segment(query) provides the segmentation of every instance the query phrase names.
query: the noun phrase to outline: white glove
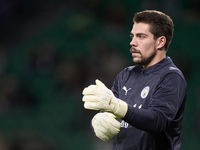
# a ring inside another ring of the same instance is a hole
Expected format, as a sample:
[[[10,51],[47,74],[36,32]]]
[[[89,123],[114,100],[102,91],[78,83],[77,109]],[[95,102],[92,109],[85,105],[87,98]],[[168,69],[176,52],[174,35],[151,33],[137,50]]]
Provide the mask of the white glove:
[[[120,122],[115,119],[117,117],[115,116],[114,115],[110,113],[105,112],[103,113],[99,113],[94,116],[92,120],[92,125],[95,133],[97,137],[104,141],[107,141],[112,138],[120,132],[120,128],[121,126]]]
[[[101,110],[106,112],[110,112],[114,114],[117,118],[123,118],[127,112],[128,107],[127,103],[115,97],[112,91],[105,86],[101,81],[97,80],[96,81],[96,85],[90,85],[90,86],[85,88],[82,93],[84,95],[82,99],[84,103],[84,107],[87,109],[97,110]]]

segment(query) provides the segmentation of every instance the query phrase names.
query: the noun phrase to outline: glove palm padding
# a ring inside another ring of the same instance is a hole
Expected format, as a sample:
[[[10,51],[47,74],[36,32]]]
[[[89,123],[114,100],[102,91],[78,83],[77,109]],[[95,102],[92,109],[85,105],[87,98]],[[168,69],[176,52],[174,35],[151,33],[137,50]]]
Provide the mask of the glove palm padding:
[[[101,81],[97,80],[96,81],[96,85],[91,85],[83,90],[83,98],[84,106],[86,109],[97,110],[101,110],[106,112],[110,112],[114,114],[119,118],[120,118],[124,117],[126,113],[128,108],[127,104],[123,101],[115,97],[112,91],[105,86]]]
[[[117,117],[113,115],[113,114],[105,112],[106,113],[99,113],[94,116],[92,120],[92,125],[96,136],[102,140],[105,141],[107,141],[112,138],[120,132],[120,128],[121,126],[120,122],[115,119]]]

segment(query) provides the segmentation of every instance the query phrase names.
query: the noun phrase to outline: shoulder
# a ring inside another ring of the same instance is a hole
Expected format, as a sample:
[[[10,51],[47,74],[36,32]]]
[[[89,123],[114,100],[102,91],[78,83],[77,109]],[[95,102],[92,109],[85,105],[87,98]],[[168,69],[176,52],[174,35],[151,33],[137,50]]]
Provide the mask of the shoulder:
[[[163,68],[163,71],[161,77],[161,83],[163,80],[167,80],[165,81],[169,82],[168,80],[174,81],[173,82],[173,84],[185,86],[183,87],[187,87],[187,84],[184,76],[180,69],[178,69],[172,62],[172,64]]]
[[[130,77],[130,74],[132,76],[136,76],[133,74],[139,74],[141,71],[141,67],[136,65],[137,66],[129,66],[123,69],[122,71],[118,73],[117,78],[125,79],[126,78]]]
[[[175,74],[180,77],[184,80],[185,80],[185,78],[183,74],[179,68],[177,68],[174,64],[170,64],[172,65],[169,65],[166,69],[164,73],[165,75],[170,74]]]
[[[180,69],[174,64],[170,57],[166,57],[164,61],[163,61],[159,70],[156,71],[160,73],[158,74],[161,74],[161,76],[165,76],[169,74],[176,74],[181,77],[181,78],[185,80],[184,76]]]
[[[114,84],[121,85],[122,83],[122,85],[128,80],[131,78],[131,79],[135,79],[134,78],[136,75],[137,74],[141,73],[141,67],[136,65],[137,66],[129,66],[120,71],[117,75],[114,81]]]
[[[123,74],[133,72],[140,72],[141,71],[141,67],[138,65],[134,66],[129,66],[123,69],[120,73]]]

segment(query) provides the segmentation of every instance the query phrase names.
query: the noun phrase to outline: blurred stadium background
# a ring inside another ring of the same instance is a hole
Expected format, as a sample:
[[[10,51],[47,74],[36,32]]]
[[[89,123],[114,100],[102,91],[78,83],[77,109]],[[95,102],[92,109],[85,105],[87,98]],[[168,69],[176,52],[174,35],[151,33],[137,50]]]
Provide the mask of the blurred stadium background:
[[[0,150],[77,150],[81,149],[88,150],[107,150],[111,149],[111,142],[103,142],[95,137],[90,128],[90,121],[92,117],[96,112],[83,109],[83,104],[81,100],[83,88],[93,83],[96,78],[100,79],[110,88],[116,74],[124,68],[132,64],[132,59],[129,51],[130,47],[129,45],[130,39],[129,34],[132,27],[132,19],[135,12],[147,9],[156,9],[164,12],[171,16],[174,21],[175,27],[174,37],[168,53],[175,63],[183,72],[188,83],[188,96],[185,113],[183,128],[182,146],[181,150],[196,150],[200,149],[200,78],[200,69],[199,65],[200,49],[199,43],[200,37],[200,0],[128,0],[124,1],[120,0],[58,0],[54,1],[46,0],[0,0]]]

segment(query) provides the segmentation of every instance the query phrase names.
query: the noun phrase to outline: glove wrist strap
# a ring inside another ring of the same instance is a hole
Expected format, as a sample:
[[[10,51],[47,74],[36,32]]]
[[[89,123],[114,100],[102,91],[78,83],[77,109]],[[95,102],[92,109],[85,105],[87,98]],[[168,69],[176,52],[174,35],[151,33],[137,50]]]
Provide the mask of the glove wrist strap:
[[[113,110],[114,114],[116,112],[119,107],[119,101],[120,100],[116,99],[116,104],[114,109]]]
[[[126,115],[128,108],[128,107],[127,103],[119,99],[117,99],[117,102],[116,107],[117,105],[116,111],[113,111],[113,114],[116,115],[117,118],[122,118]]]

